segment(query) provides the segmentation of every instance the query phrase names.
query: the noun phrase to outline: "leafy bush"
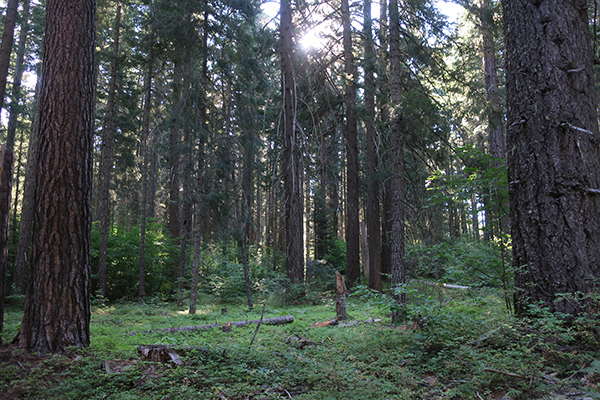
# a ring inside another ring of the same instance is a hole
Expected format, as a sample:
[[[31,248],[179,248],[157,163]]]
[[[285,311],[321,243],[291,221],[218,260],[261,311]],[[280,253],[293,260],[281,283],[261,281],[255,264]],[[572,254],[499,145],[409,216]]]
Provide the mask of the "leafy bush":
[[[415,278],[433,279],[448,283],[453,283],[472,286],[484,286],[503,287],[513,279],[508,266],[509,261],[503,259],[501,253],[501,244],[490,243],[479,241],[472,241],[459,240],[455,241],[447,241],[437,244],[428,246],[420,244],[406,246],[406,268],[409,278]]]
[[[107,256],[106,299],[113,300],[124,298],[131,299],[138,295],[139,279],[140,233],[139,225],[131,229],[117,229],[110,234],[107,241]],[[146,295],[150,297],[158,295],[167,298],[175,288],[176,283],[171,277],[171,271],[177,263],[179,253],[174,241],[165,234],[161,225],[155,224],[150,224],[146,231],[145,271],[146,275],[145,283]],[[100,240],[100,227],[98,223],[94,223],[92,227],[92,288],[98,287],[98,271]]]

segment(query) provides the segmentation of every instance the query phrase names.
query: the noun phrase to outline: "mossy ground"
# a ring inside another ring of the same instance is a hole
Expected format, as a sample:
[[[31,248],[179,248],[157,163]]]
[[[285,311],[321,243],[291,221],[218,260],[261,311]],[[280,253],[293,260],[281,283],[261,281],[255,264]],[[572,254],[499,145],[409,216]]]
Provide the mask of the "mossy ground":
[[[291,314],[295,319],[293,323],[274,326],[262,325],[251,348],[249,346],[257,326],[250,325],[227,332],[217,329],[170,333],[128,333],[164,328],[209,324],[260,318],[262,306],[258,305],[251,310],[238,304],[226,304],[228,312],[222,315],[223,303],[203,304],[194,316],[170,303],[157,302],[150,304],[124,303],[93,307],[90,348],[59,355],[35,356],[5,344],[0,353],[0,398],[53,399],[354,399],[570,399],[599,398],[600,350],[594,325],[565,324],[549,315],[535,320],[517,320],[504,311],[502,295],[490,289],[463,291],[437,288],[413,301],[412,314],[405,325],[392,327],[388,310],[361,298],[348,298],[348,319],[360,321],[378,317],[383,321],[350,326],[311,327],[316,322],[335,318],[335,304],[327,294],[316,304],[284,305],[274,300],[267,302],[265,318]],[[137,350],[139,346],[155,344],[207,348],[208,352],[191,350],[182,356],[182,366],[140,360]],[[19,310],[8,308],[2,338],[8,342],[16,334],[22,315]],[[107,360],[124,366],[121,372],[108,373],[104,365]],[[310,340],[314,345],[299,346],[293,335]]]

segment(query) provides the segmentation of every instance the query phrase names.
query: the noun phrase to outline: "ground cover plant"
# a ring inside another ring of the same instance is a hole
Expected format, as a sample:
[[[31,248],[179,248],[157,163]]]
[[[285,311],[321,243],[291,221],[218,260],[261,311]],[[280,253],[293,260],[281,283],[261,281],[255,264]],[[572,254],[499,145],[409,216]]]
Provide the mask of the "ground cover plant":
[[[9,344],[4,345],[0,354],[0,397],[36,399],[437,399],[599,399],[600,363],[598,326],[586,319],[567,321],[538,309],[538,318],[516,320],[505,310],[503,292],[491,288],[454,289],[415,280],[406,288],[410,306],[406,307],[406,323],[396,327],[391,326],[388,298],[359,287],[348,300],[348,316],[351,321],[381,320],[346,326],[336,325],[313,327],[315,323],[335,319],[335,306],[331,293],[312,294],[310,303],[292,304],[286,302],[283,293],[273,295],[266,302],[264,318],[293,315],[294,322],[280,325],[261,325],[257,334],[255,324],[224,331],[220,326],[229,322],[261,319],[262,305],[249,309],[240,303],[204,302],[195,316],[172,303],[156,299],[143,304],[125,301],[94,305],[91,327],[92,343],[90,348],[61,355],[38,356],[24,353]],[[162,361],[147,361],[137,352],[141,345],[168,345],[177,355]],[[22,314],[16,309],[8,309],[3,338],[7,340],[16,334]],[[200,330],[165,332],[158,329],[215,324],[220,327]]]

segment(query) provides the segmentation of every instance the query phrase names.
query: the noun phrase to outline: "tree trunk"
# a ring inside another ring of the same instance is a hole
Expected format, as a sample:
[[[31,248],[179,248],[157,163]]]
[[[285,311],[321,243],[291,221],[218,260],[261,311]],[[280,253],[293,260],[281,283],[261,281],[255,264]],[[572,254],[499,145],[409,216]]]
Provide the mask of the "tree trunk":
[[[550,0],[543,2],[524,0],[520,2],[503,1],[507,57],[507,104],[509,188],[516,292],[516,312],[521,315],[528,313],[528,306],[533,304],[546,306],[552,311],[574,315],[595,311],[595,296],[588,296],[597,286],[596,279],[600,274],[600,195],[600,161],[598,121],[592,46],[588,25],[587,3],[583,1],[568,1]]]
[[[202,67],[200,80],[203,90],[198,112],[200,131],[198,143],[197,170],[196,193],[196,200],[194,212],[193,247],[192,273],[189,314],[196,314],[197,295],[200,269],[200,260],[202,240],[202,196],[204,192],[204,150],[207,132],[207,106],[206,93],[208,78],[208,20],[209,16],[208,11],[204,11],[204,15],[201,53],[202,61]]]
[[[280,44],[283,114],[284,162],[285,231],[286,235],[286,269],[291,284],[297,284],[303,282],[304,278],[303,231],[303,210],[300,162],[301,153],[299,147],[299,140],[296,129],[296,96],[293,69],[293,34],[291,0],[281,0],[280,5]]]
[[[3,329],[6,282],[6,275],[8,251],[9,229],[10,201],[10,196],[12,180],[13,154],[11,149],[7,146],[0,146],[0,333]]]
[[[180,182],[179,178],[180,168],[180,126],[179,121],[182,102],[181,89],[183,71],[183,67],[180,62],[176,62],[174,68],[173,95],[172,123],[170,129],[170,138],[169,159],[170,175],[169,198],[168,210],[169,220],[169,230],[172,238],[179,238],[180,234],[179,214],[180,212],[179,202]],[[177,269],[174,269],[173,276],[177,277]]]
[[[139,269],[139,279],[138,296],[140,303],[144,301],[145,295],[145,267],[146,245],[146,228],[148,213],[148,179],[149,149],[150,123],[150,115],[152,108],[152,80],[154,60],[152,49],[150,52],[145,80],[145,86],[146,92],[145,96],[141,144],[141,156],[142,160],[141,175],[142,193],[140,217],[140,246]]]
[[[0,45],[0,111],[4,106],[4,101],[11,55],[14,39],[14,31],[18,15],[18,0],[8,0],[2,38],[2,42]]]
[[[342,0],[341,7],[342,14],[344,59],[346,80],[345,81],[346,131],[347,182],[346,217],[346,228],[345,232],[347,248],[347,258],[346,269],[348,285],[350,286],[360,281],[360,246],[359,201],[357,124],[355,112],[356,104],[356,93],[352,37],[350,12],[348,0]],[[370,276],[369,286],[380,291],[382,287],[374,287],[374,282]],[[371,270],[372,274],[377,272]]]
[[[104,298],[106,291],[107,255],[107,242],[109,234],[110,212],[110,192],[111,174],[113,166],[113,148],[115,124],[115,103],[120,31],[121,9],[121,4],[117,4],[116,14],[113,31],[113,52],[111,62],[111,68],[109,89],[103,142],[102,155],[101,185],[99,194],[100,202],[100,219],[101,223],[100,238],[98,281],[98,291],[100,296]]]
[[[92,162],[92,145],[94,114],[94,39],[95,1],[48,0],[46,4],[46,31],[44,39],[42,86],[38,109],[39,137],[38,171],[45,171],[36,176],[33,253],[31,276],[19,338],[19,348],[42,353],[67,351],[71,347],[87,347],[90,343],[89,327],[90,321],[90,263]]]
[[[15,256],[15,261],[13,279],[13,284],[16,293],[22,294],[25,293],[25,284],[28,268],[30,264],[29,259],[31,249],[34,205],[34,196],[36,188],[37,162],[37,158],[39,143],[39,122],[36,116],[33,128],[30,135],[23,194],[23,201],[21,213],[21,221],[18,244]],[[38,70],[38,77],[36,85],[36,98],[39,98],[41,91],[41,71]]]
[[[365,58],[365,103],[367,115],[365,120],[366,130],[367,152],[367,203],[366,210],[367,232],[369,263],[369,271],[373,271],[381,275],[381,238],[379,188],[378,167],[378,156],[377,152],[378,144],[378,139],[375,129],[375,84],[374,80],[375,62],[375,55],[373,45],[372,23],[371,12],[371,0],[364,0],[364,36]]]
[[[403,137],[405,126],[401,113],[402,99],[402,77],[400,51],[399,13],[397,0],[390,0],[389,6],[390,20],[390,56],[391,100],[395,110],[392,120],[390,135],[392,165],[391,190],[390,195],[393,206],[390,215],[390,244],[393,298],[402,306],[405,302],[405,296],[403,292],[398,292],[405,282],[404,245],[404,161],[403,154],[404,150]],[[392,323],[395,324],[400,316],[399,311],[392,311]]]

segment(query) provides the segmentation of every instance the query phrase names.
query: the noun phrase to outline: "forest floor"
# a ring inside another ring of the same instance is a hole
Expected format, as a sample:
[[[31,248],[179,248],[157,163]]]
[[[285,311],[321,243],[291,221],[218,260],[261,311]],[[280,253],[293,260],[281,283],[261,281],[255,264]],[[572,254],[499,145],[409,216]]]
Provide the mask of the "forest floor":
[[[232,326],[230,332],[220,327],[231,322],[261,319],[262,304],[251,309],[234,304],[203,304],[195,316],[171,303],[120,303],[92,307],[91,348],[54,355],[27,354],[8,343],[0,347],[0,399],[319,399],[600,399],[600,339],[592,323],[564,323],[550,314],[534,320],[517,320],[506,312],[501,294],[491,289],[454,290],[437,288],[413,303],[409,320],[403,325],[393,328],[388,311],[377,302],[351,296],[348,300],[348,319],[364,323],[352,325],[312,326],[335,318],[335,304],[328,293],[317,304],[283,305],[273,300],[267,302],[264,318],[293,315],[293,322],[277,325],[260,325]],[[17,309],[8,307],[3,335],[4,342],[12,340],[17,331],[23,314]],[[168,332],[165,328],[218,324],[213,328]],[[143,350],[148,345],[166,345],[161,355]]]

